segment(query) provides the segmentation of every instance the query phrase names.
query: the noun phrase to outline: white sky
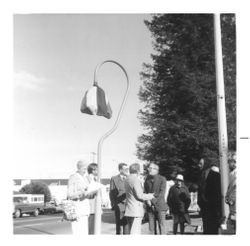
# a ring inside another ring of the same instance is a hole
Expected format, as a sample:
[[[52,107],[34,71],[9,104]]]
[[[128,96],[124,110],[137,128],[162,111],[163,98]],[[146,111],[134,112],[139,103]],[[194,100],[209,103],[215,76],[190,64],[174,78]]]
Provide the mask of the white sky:
[[[103,147],[103,177],[109,177],[117,172],[117,162],[121,161],[131,163],[137,160],[135,144],[138,136],[143,130],[137,117],[140,106],[138,95],[139,87],[142,83],[139,74],[142,70],[142,63],[151,61],[152,46],[150,34],[143,21],[150,18],[150,15],[120,14],[35,14],[31,15],[14,15],[14,137],[15,169],[14,178],[67,178],[75,169],[76,161],[80,158],[91,161],[91,152],[97,152],[97,144],[100,136],[112,127],[126,87],[125,77],[120,68],[113,64],[105,64],[101,69],[99,75],[99,84],[107,92],[114,114],[111,120],[80,113],[80,104],[85,91],[92,86],[95,66],[100,62],[107,59],[112,59],[121,63],[126,69],[129,75],[131,83],[131,88],[127,103],[119,126],[115,133],[105,140]]]

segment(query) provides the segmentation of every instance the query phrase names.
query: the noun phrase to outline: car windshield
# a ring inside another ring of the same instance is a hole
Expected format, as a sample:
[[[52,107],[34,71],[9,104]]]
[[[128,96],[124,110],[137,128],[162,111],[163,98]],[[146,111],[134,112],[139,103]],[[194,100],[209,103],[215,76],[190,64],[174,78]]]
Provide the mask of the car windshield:
[[[19,203],[27,201],[27,197],[13,197],[13,202],[18,202]]]

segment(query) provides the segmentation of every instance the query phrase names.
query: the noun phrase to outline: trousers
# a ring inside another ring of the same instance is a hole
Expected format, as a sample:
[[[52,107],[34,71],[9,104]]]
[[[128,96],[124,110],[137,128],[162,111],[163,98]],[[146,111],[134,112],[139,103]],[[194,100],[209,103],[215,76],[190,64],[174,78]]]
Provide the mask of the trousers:
[[[142,217],[127,217],[128,224],[129,228],[129,234],[134,234],[132,235],[141,234],[141,229]]]
[[[88,235],[88,216],[86,215],[82,216],[80,216],[77,221],[73,221],[71,224],[72,228],[72,234],[75,235]]]
[[[151,234],[166,234],[166,211],[150,211],[148,212],[149,226],[149,230]],[[159,233],[157,233],[157,226],[158,224]]]
[[[94,228],[95,214],[90,214],[88,218],[88,233],[89,235],[93,235],[94,233]]]
[[[125,211],[121,211],[119,207],[115,208],[115,213],[116,229],[116,233],[117,235],[121,234],[121,230],[122,232],[122,234],[129,234],[129,229],[128,222],[124,214],[125,214]]]

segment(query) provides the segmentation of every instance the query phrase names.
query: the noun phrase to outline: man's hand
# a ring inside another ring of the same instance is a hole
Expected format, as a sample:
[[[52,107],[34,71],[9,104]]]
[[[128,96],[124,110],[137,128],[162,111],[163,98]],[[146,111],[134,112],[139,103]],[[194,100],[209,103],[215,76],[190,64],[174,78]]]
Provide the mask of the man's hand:
[[[148,193],[148,200],[152,200],[154,197],[154,193]]]
[[[96,193],[93,194],[93,193],[89,194],[87,196],[88,199],[93,199],[96,195]]]
[[[152,202],[149,200],[146,201],[147,206],[151,207],[152,206]]]
[[[80,200],[81,201],[82,201],[87,198],[85,194],[82,194],[78,196]]]

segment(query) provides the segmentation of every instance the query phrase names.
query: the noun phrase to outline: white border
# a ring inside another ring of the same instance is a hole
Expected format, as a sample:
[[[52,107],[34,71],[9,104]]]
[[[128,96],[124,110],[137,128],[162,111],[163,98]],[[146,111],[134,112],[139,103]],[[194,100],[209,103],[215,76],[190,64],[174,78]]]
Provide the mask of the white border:
[[[249,69],[249,63],[246,59],[249,55],[249,28],[247,23],[249,23],[249,16],[246,1],[186,1],[168,1],[164,0],[160,1],[139,1],[131,0],[123,1],[113,0],[99,1],[95,0],[87,1],[51,1],[47,0],[37,1],[32,0],[26,1],[7,1],[1,4],[1,46],[1,75],[1,94],[0,98],[1,112],[1,177],[2,196],[1,201],[1,211],[7,211],[1,213],[1,241],[12,245],[47,245],[54,244],[67,245],[92,243],[121,245],[124,244],[181,244],[185,245],[190,244],[209,244],[216,243],[217,245],[221,243],[229,245],[234,244],[242,240],[249,241],[248,237],[248,223],[249,205],[247,201],[249,190],[247,181],[249,173],[249,140],[239,140],[239,137],[245,135],[250,137],[249,102],[249,77],[248,73]],[[8,200],[11,189],[12,183],[9,179],[13,165],[11,158],[12,154],[11,150],[12,118],[12,57],[13,53],[12,28],[12,14],[15,13],[204,13],[237,13],[237,82],[238,124],[237,128],[238,154],[238,221],[237,236],[214,236],[210,237],[198,236],[189,236],[179,237],[169,236],[157,237],[157,242],[154,236],[134,237],[128,237],[121,239],[120,237],[104,236],[78,239],[71,236],[12,236],[12,222],[9,215],[11,210],[11,201]]]

